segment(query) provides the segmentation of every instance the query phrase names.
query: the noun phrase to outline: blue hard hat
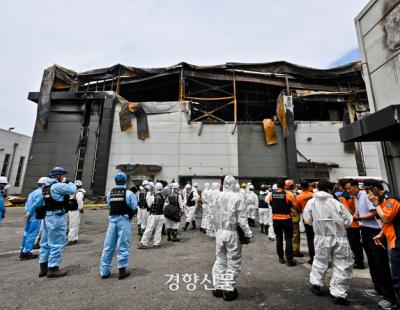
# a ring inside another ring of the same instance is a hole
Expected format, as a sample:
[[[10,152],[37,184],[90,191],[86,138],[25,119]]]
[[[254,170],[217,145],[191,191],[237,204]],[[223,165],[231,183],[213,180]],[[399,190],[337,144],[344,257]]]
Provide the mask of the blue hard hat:
[[[127,176],[126,174],[122,172],[118,172],[115,176],[114,179],[116,183],[119,182],[121,182],[126,183],[127,181]]]
[[[62,167],[54,167],[51,172],[50,176],[53,177],[59,175],[64,175],[69,173]]]

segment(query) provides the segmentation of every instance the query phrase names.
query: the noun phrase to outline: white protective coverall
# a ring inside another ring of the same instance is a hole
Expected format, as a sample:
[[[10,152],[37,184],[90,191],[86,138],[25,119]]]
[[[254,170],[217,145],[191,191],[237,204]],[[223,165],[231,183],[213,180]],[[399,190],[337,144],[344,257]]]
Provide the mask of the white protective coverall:
[[[248,218],[250,218],[253,220],[255,220],[259,202],[258,199],[257,195],[253,192],[254,186],[253,189],[250,189],[247,194],[246,197],[247,206],[248,212]]]
[[[187,216],[186,221],[187,222],[189,223],[195,221],[197,204],[199,197],[197,190],[198,189],[192,188],[189,192],[186,197],[185,202],[186,210],[185,208],[186,218]],[[194,201],[194,205],[192,206],[188,206],[188,202],[187,199],[192,192],[193,192],[193,196],[192,201]]]
[[[205,183],[204,185],[204,189],[201,194],[202,206],[202,215],[201,228],[205,230],[207,230],[207,226],[208,210],[208,202],[210,191],[210,185],[209,183]]]
[[[272,240],[275,240],[276,236],[275,232],[274,232],[272,215],[272,208],[269,202],[270,202],[270,197],[272,194],[272,192],[270,192],[266,195],[265,200],[265,201],[269,206],[268,210],[267,208],[268,215],[267,213],[268,221],[269,228],[268,233],[268,238]]]
[[[229,291],[233,291],[236,284],[236,280],[241,268],[242,246],[239,240],[237,229],[237,225],[240,225],[246,237],[252,237],[252,233],[248,225],[247,216],[244,211],[243,202],[239,193],[235,192],[235,178],[232,176],[226,176],[224,180],[223,192],[217,196],[215,208],[213,211],[215,225],[217,229],[216,236],[216,260],[213,267],[212,272],[214,288]]]
[[[268,217],[269,213],[269,207],[267,208],[261,208],[259,207],[258,209],[259,217],[259,221],[260,225],[265,225],[265,226],[269,225],[269,221]],[[268,191],[260,191],[259,202],[259,206],[260,206],[261,199],[265,204],[266,202],[268,207],[268,203],[265,200],[269,193]]]
[[[161,237],[162,227],[164,223],[164,214],[153,214],[150,212],[147,223],[146,229],[140,241],[140,244],[146,247],[148,246],[151,237],[154,230],[153,244],[156,246],[160,245],[161,241]],[[146,198],[147,204],[151,210],[155,200],[155,195],[161,193],[162,189],[162,183],[156,183],[155,187],[156,193],[154,194],[150,192]]]
[[[85,190],[83,189],[78,189],[75,195],[72,195],[70,197],[72,200],[75,196],[78,206],[78,210],[70,211],[68,213],[69,226],[68,241],[70,242],[74,241],[78,241],[78,237],[80,220],[81,215],[79,214],[82,212],[84,203],[84,198]]]
[[[325,276],[328,269],[329,262],[332,261],[333,274],[330,283],[330,292],[334,297],[341,298],[346,298],[352,276],[353,261],[353,256],[346,233],[346,227],[350,226],[352,222],[352,216],[348,210],[338,201],[333,198],[331,194],[323,191],[318,191],[308,202],[303,213],[304,220],[313,226],[315,235],[314,240],[315,250],[315,254],[310,275],[310,284],[322,287],[323,285]]]
[[[214,219],[214,212],[217,196],[221,193],[220,190],[220,183],[216,182],[215,182],[213,183],[212,183],[210,191],[208,197],[208,208],[207,215],[208,213],[207,226],[207,236],[214,238],[215,237],[216,229]]]

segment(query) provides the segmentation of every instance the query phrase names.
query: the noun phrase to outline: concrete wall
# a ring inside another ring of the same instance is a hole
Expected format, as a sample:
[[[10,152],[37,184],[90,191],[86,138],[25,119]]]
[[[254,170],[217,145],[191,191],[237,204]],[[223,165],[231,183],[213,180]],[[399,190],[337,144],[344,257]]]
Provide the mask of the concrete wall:
[[[10,154],[10,159],[9,163],[8,168],[4,176],[9,177],[8,180],[11,186],[7,192],[12,195],[17,195],[21,194],[22,187],[24,179],[26,167],[27,166],[29,151],[31,143],[31,137],[13,132],[8,130],[0,129],[0,173],[2,170],[6,154]],[[21,174],[19,186],[15,186],[16,178],[21,156],[25,157]],[[11,160],[13,153],[14,147],[14,143],[18,143],[15,153],[13,162],[11,167]]]
[[[116,106],[111,144],[110,156],[106,190],[114,186],[113,178],[118,164],[137,164],[160,165],[163,169],[154,177],[169,180],[173,178],[177,180],[179,176],[201,176],[216,177],[228,174],[238,175],[238,162],[237,131],[232,136],[233,124],[226,124],[216,125],[204,124],[200,135],[198,135],[201,123],[194,123],[188,124],[186,112],[179,112],[147,115],[150,137],[142,141],[137,136],[136,118],[132,118],[133,130],[129,132],[120,132],[119,116],[120,106]]]
[[[275,126],[277,135],[278,143],[274,145],[267,145],[266,143],[264,129],[262,124],[255,124],[251,125],[247,124],[238,124],[237,130],[238,132],[238,150],[239,172],[239,177],[277,177],[287,175],[286,167],[285,146],[281,128],[280,126]]]
[[[355,19],[358,40],[363,63],[364,63],[363,69],[371,112],[380,110],[390,105],[400,105],[400,89],[400,0],[371,0]],[[386,163],[387,174],[389,183],[393,186],[394,193],[400,195],[400,136],[399,140],[383,143],[383,151],[379,150],[380,156],[380,161],[382,166]]]
[[[345,153],[343,143],[340,142],[339,129],[343,126],[342,122],[333,122],[327,121],[323,122],[305,121],[297,122],[296,139],[297,149],[306,157],[315,162],[339,164],[339,168],[333,168],[330,172],[330,179],[334,181],[345,176],[358,176],[355,154],[351,153]],[[381,176],[381,172],[376,143],[370,142],[368,143],[362,143],[363,155],[368,176]],[[304,158],[298,155],[298,162],[305,162]],[[307,141],[308,136],[312,138],[311,141]]]

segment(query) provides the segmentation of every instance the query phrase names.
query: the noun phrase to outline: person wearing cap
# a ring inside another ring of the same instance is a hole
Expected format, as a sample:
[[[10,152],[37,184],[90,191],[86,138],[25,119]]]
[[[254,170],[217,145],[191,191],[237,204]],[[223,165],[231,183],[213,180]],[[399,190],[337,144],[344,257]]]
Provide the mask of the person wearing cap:
[[[147,226],[138,246],[138,249],[147,249],[153,232],[154,234],[153,240],[154,248],[160,248],[162,229],[164,222],[164,213],[165,199],[162,191],[164,186],[158,181],[155,185],[155,191],[154,195],[150,197],[149,203],[151,204],[150,214],[148,220]]]
[[[400,198],[395,196],[384,189],[383,185],[379,181],[370,179],[372,180],[365,180],[363,185],[367,188],[366,183],[368,184],[368,197],[372,203],[376,206],[377,213],[383,222],[381,233],[374,237],[375,243],[379,246],[384,246],[386,243],[385,237],[387,239],[389,248],[389,253],[391,269],[392,281],[394,289],[398,297],[400,296],[400,237],[399,239],[400,231]]]
[[[292,192],[285,191],[285,180],[281,179],[277,182],[278,189],[271,194],[269,202],[272,208],[274,230],[276,234],[276,249],[280,264],[285,264],[284,256],[286,256],[286,262],[288,266],[295,266],[296,262],[293,257],[293,246],[292,242],[293,234],[293,224],[291,216],[293,207],[297,207],[297,202]],[[283,248],[283,242],[284,238],[286,243],[285,252]]]
[[[248,222],[250,227],[256,227],[255,222],[258,205],[259,204],[258,197],[254,192],[254,187],[250,182],[248,186],[248,191],[246,197],[247,206],[248,212]]]
[[[40,244],[40,251],[39,258],[40,270],[39,277],[47,276],[49,278],[66,276],[67,272],[60,269],[62,256],[66,242],[66,234],[67,226],[65,216],[65,212],[68,208],[68,197],[76,192],[76,185],[72,182],[68,182],[65,176],[68,172],[63,167],[54,167],[51,172],[49,180],[43,188],[42,195],[42,199],[38,199],[32,204],[35,209],[36,215],[41,214],[44,218],[42,225],[42,234]]]
[[[289,179],[285,181],[285,188],[286,192],[293,196],[294,201],[296,201],[296,205],[293,205],[291,209],[291,215],[293,226],[293,237],[292,241],[293,247],[293,256],[296,257],[302,257],[305,255],[300,252],[300,240],[301,242],[300,233],[300,222],[301,218],[300,213],[301,212],[299,206],[298,206],[296,197],[295,192],[295,185],[293,180]]]
[[[81,180],[77,180],[74,182],[77,187],[77,190],[75,194],[70,196],[68,217],[69,221],[69,226],[68,241],[67,245],[76,245],[78,242],[78,238],[80,219],[81,215],[84,211],[83,207],[84,203],[84,194],[86,193],[82,186],[83,185]]]
[[[20,259],[23,260],[37,259],[38,255],[31,253],[32,250],[41,225],[41,220],[36,218],[36,215],[34,205],[34,201],[38,200],[42,201],[42,192],[44,187],[48,181],[48,177],[41,177],[38,181],[38,188],[36,189],[28,195],[28,198],[25,204],[25,213],[24,220],[26,221],[22,240],[21,245]]]
[[[199,196],[196,188],[192,188],[190,184],[187,184],[185,188],[186,188],[186,193],[187,193],[185,201],[186,211],[186,221],[185,226],[182,230],[186,231],[190,223],[192,223],[192,228],[190,229],[195,230],[196,228],[196,224],[195,220],[196,214],[197,203],[199,199]]]
[[[4,189],[8,182],[7,178],[1,176],[0,179],[0,224],[5,217],[6,215],[6,210],[4,202]]]
[[[367,257],[369,269],[374,288],[365,291],[366,295],[375,296],[382,295],[383,299],[380,303],[380,307],[383,308],[392,305],[396,303],[396,298],[392,283],[389,260],[388,252],[386,248],[386,239],[382,239],[382,243],[383,247],[375,243],[374,239],[381,231],[382,222],[379,218],[376,207],[370,200],[366,191],[361,189],[357,180],[351,179],[346,185],[346,189],[355,200],[355,204],[357,212],[353,217],[353,221],[359,221],[361,228],[362,244]]]
[[[131,219],[137,212],[137,199],[135,194],[126,188],[127,176],[124,172],[117,172],[114,179],[116,185],[107,195],[107,203],[110,211],[109,216],[109,223],[104,243],[103,251],[100,262],[100,275],[102,279],[110,278],[112,265],[112,259],[114,255],[115,249],[117,246],[117,260],[119,275],[119,280],[126,278],[130,275],[130,271],[127,270],[128,264],[129,254],[131,243]]]

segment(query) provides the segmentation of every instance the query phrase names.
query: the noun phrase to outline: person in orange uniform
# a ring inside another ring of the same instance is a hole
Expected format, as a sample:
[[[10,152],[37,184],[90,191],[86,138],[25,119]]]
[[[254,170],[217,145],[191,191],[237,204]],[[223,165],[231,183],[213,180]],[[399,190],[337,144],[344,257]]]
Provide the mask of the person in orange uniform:
[[[400,198],[396,197],[385,190],[383,186],[379,181],[373,180],[368,180],[368,185],[372,189],[368,191],[368,197],[375,206],[377,206],[376,210],[383,223],[381,233],[374,238],[375,243],[379,246],[384,247],[385,241],[385,236],[389,244],[390,249],[389,254],[391,269],[393,287],[398,298],[400,295],[400,238],[398,238],[400,231]]]
[[[271,194],[269,201],[272,208],[272,213],[273,225],[276,236],[276,250],[279,257],[279,261],[281,264],[285,264],[284,256],[286,256],[287,264],[289,266],[295,266],[296,262],[293,257],[293,247],[292,243],[293,233],[293,226],[291,214],[293,206],[297,208],[297,202],[293,193],[285,190],[285,180],[281,179],[277,183],[278,189]],[[285,253],[283,249],[283,238],[285,238]]]
[[[292,240],[293,250],[293,256],[296,257],[303,257],[304,255],[300,253],[300,239],[301,241],[300,232],[300,223],[299,225],[301,218],[300,214],[301,210],[297,204],[291,208],[291,215],[293,226],[293,236]],[[295,200],[296,200],[295,187],[294,181],[290,179],[289,179],[285,181],[285,190],[290,193],[293,194]]]
[[[350,227],[347,228],[347,235],[354,257],[355,262],[353,268],[358,269],[365,269],[363,249],[361,239],[361,229],[360,225],[358,221],[353,221]],[[343,204],[353,217],[357,217],[355,202],[354,198],[350,195],[349,190],[350,192],[351,183],[349,179],[343,179],[339,180],[339,184],[344,191],[337,193],[338,200]]]
[[[308,201],[312,198],[313,198],[313,189],[312,187],[307,180],[302,180],[300,184],[302,188],[302,193],[298,195],[296,199],[301,213],[303,213],[305,207]],[[310,258],[308,262],[310,264],[312,264],[314,256],[315,256],[314,241],[314,234],[313,227],[310,225],[304,223],[307,240],[308,249]]]

